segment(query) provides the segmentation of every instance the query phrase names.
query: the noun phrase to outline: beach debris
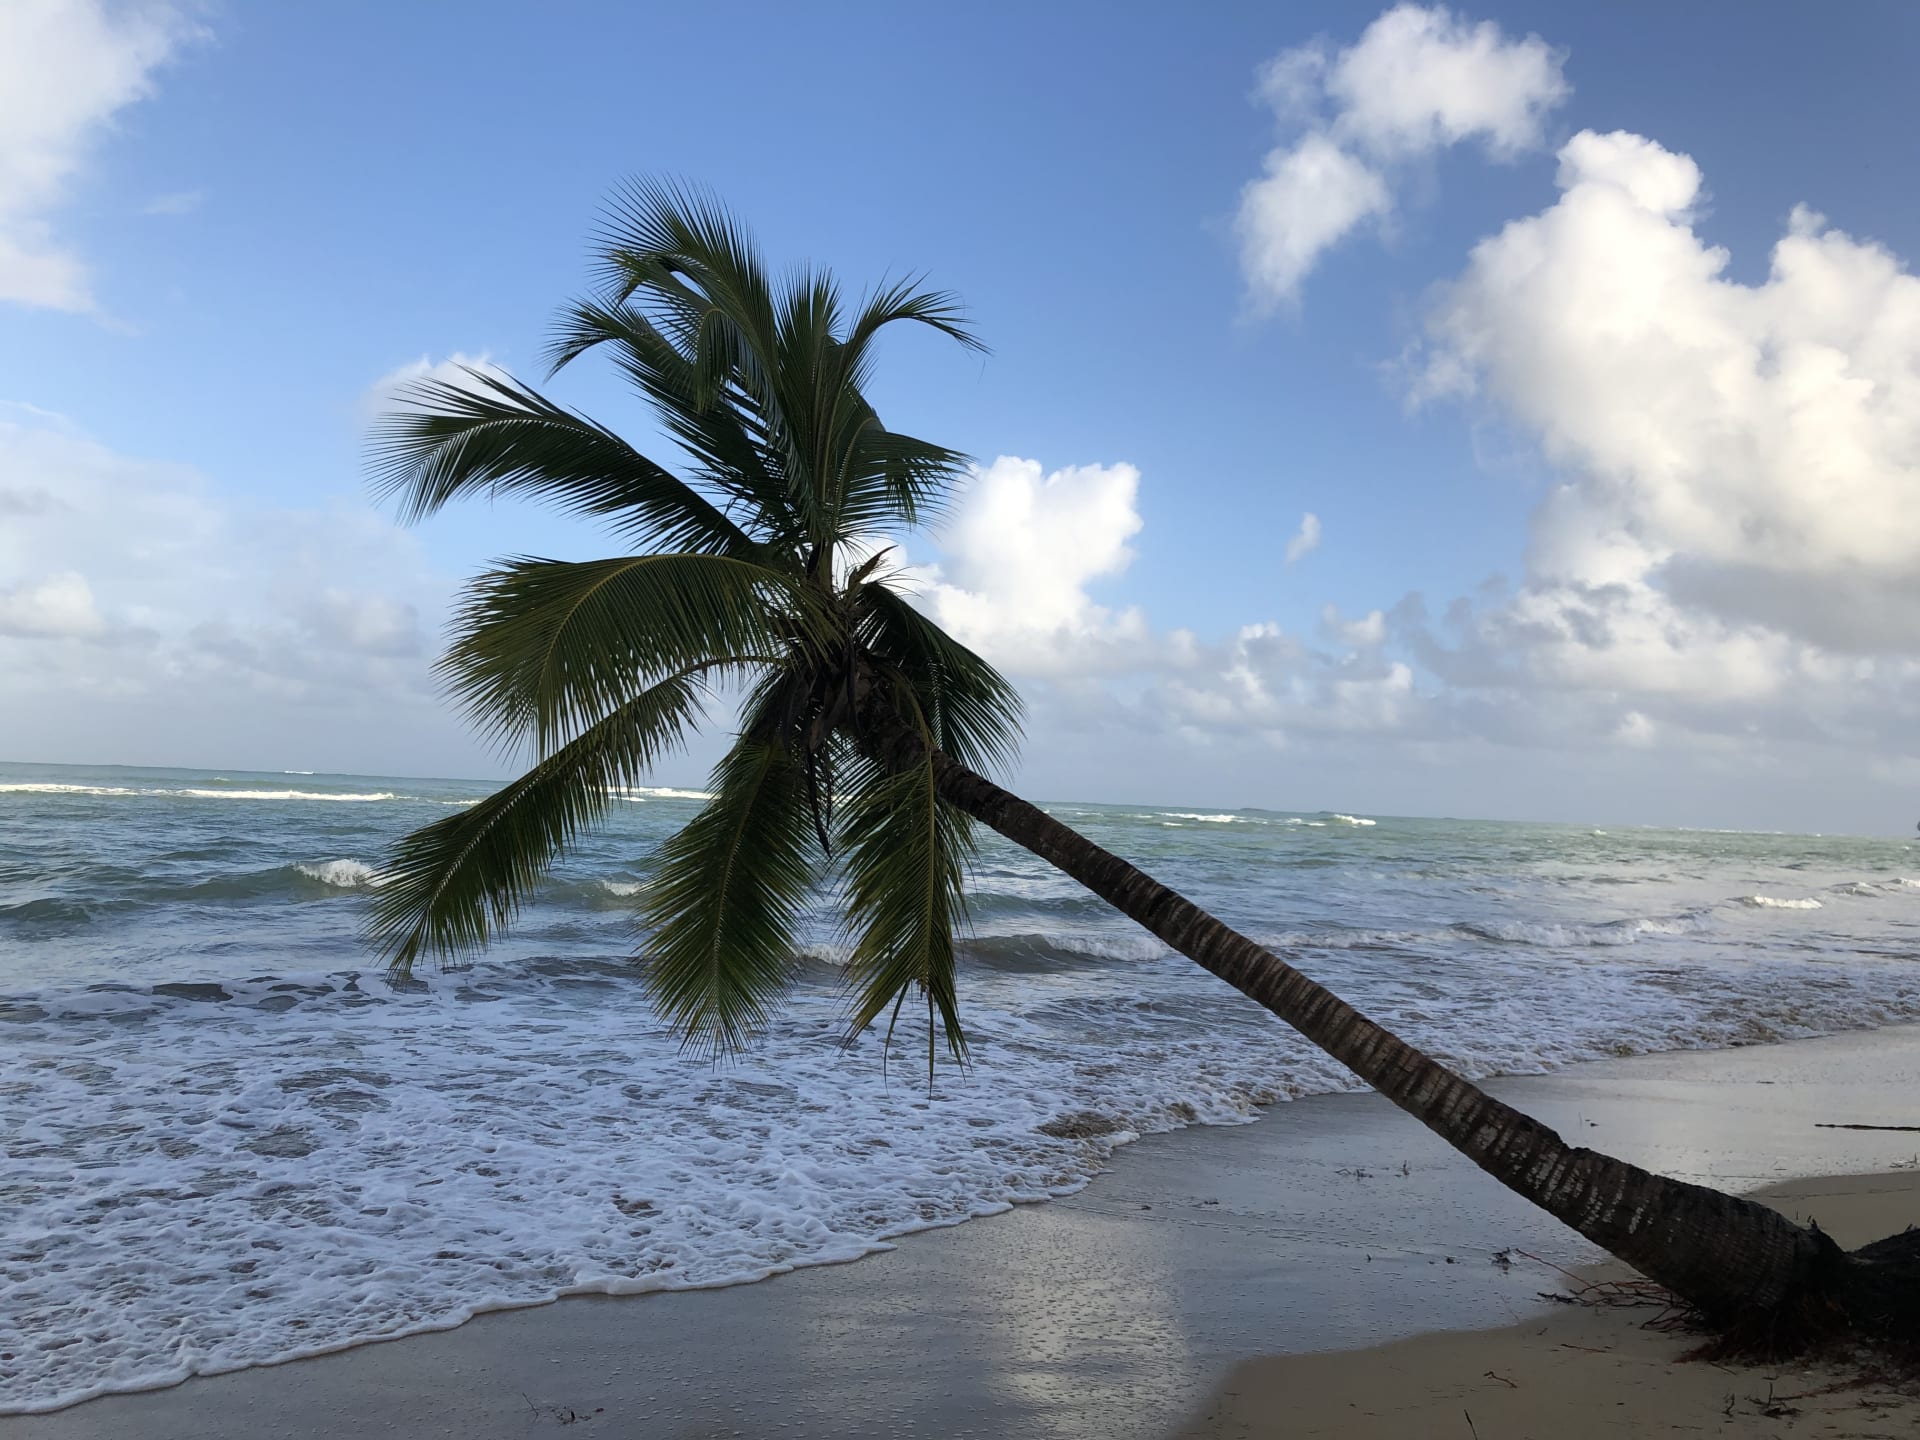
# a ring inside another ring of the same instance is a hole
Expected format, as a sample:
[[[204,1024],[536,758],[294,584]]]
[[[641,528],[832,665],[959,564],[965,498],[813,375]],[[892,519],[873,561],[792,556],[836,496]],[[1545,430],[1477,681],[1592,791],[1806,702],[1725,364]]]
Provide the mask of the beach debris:
[[[1519,1389],[1518,1383],[1507,1377],[1503,1376],[1490,1369],[1484,1373],[1484,1378],[1492,1379],[1513,1389]]]
[[[597,1407],[590,1412],[581,1411],[570,1406],[558,1405],[536,1405],[525,1392],[520,1392],[535,1420],[549,1420],[558,1425],[566,1426],[590,1421],[604,1413],[604,1407]]]
[[[1494,1252],[1491,1258],[1491,1263],[1504,1271],[1511,1270],[1513,1262],[1513,1250],[1509,1247]]]
[[[1815,1122],[1815,1128],[1833,1128],[1855,1130],[1904,1132],[1909,1133],[1920,1133],[1920,1125],[1891,1125],[1856,1123]]]

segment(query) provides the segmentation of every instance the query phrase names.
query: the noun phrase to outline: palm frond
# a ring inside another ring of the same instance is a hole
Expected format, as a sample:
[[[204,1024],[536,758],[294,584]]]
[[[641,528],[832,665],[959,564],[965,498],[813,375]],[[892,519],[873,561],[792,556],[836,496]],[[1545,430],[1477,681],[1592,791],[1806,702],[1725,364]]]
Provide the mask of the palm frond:
[[[853,991],[852,1032],[858,1033],[918,989],[929,1009],[929,1070],[933,1063],[933,1030],[936,1020],[951,1055],[964,1063],[968,1042],[957,1009],[955,934],[966,915],[964,878],[974,850],[971,818],[938,796],[931,754],[923,764],[892,774],[870,764],[860,766],[854,785],[842,797],[839,836],[846,879],[846,928],[854,943],[846,974]]]
[[[813,828],[802,766],[784,746],[742,737],[714,768],[711,798],[697,816],[659,848],[643,910],[653,929],[645,948],[646,984],[658,1010],[689,1045],[716,1053],[746,1046],[792,982],[794,970],[794,930],[816,875]]]
[[[881,285],[866,299],[845,336],[845,356],[850,381],[863,390],[869,369],[871,341],[889,324],[916,323],[932,328],[977,353],[987,353],[987,347],[967,322],[965,308],[953,293],[923,289],[917,278],[907,277]]]
[[[660,422],[700,467],[699,479],[727,495],[729,507],[738,507],[771,550],[791,553],[802,530],[793,517],[782,455],[771,446],[754,404],[736,387],[727,384],[712,390],[689,358],[690,343],[664,333],[654,319],[629,302],[582,298],[569,305],[563,312],[548,354],[555,370],[598,346],[612,349],[617,364],[650,401]]]
[[[864,584],[858,596],[862,610],[861,639],[900,672],[916,697],[935,744],[966,767],[988,773],[1004,772],[1011,767],[1020,739],[1022,705],[1017,691],[993,666],[952,637],[884,582]]]
[[[749,392],[770,420],[777,421],[777,307],[763,261],[747,232],[713,196],[697,188],[659,180],[635,180],[616,193],[598,237],[599,277],[604,295],[616,302],[635,300],[651,308],[664,327],[685,339],[684,351],[711,394],[730,378]]]
[[[461,495],[523,493],[552,499],[571,512],[612,520],[616,528],[651,547],[750,557],[758,550],[754,540],[707,497],[609,431],[500,373],[468,367],[464,384],[424,378],[402,389],[400,405],[376,422],[371,442],[376,490],[399,498],[404,520],[424,519]]]
[[[962,452],[886,429],[869,409],[842,444],[837,518],[840,534],[850,536],[923,525],[941,518],[970,461]]]
[[[477,725],[503,743],[530,741],[543,751],[557,739],[594,723],[660,676],[724,656],[762,657],[786,651],[820,625],[817,602],[795,578],[752,562],[705,554],[650,554],[583,562],[517,557],[471,581],[454,617],[452,642],[438,669]]]
[[[407,835],[386,865],[366,923],[367,936],[397,973],[406,973],[423,953],[451,959],[482,947],[517,914],[558,855],[580,830],[602,819],[612,803],[612,792],[636,783],[662,754],[678,745],[701,714],[710,666],[699,666],[664,680],[627,702],[514,781],[477,804]]]

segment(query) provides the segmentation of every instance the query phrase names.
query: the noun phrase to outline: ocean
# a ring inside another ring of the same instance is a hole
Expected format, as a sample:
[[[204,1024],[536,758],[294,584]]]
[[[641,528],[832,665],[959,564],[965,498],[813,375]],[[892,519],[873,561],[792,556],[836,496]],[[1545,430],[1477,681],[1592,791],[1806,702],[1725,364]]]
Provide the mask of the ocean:
[[[573,1295],[728,1285],[883,1250],[895,1237],[1075,1191],[1137,1135],[1192,1124],[1244,1124],[1271,1104],[1355,1083],[1282,1025],[1028,856],[989,837],[978,864],[961,990],[974,1064],[926,1075],[924,1015],[904,1017],[889,1056],[873,1032],[846,1043],[841,940],[829,896],[808,924],[793,1001],[755,1050],[716,1065],[684,1052],[647,1007],[630,963],[645,855],[701,804],[695,791],[636,789],[555,875],[512,935],[476,963],[392,983],[357,938],[362,907],[392,839],[486,793],[486,784],[393,777],[0,765],[0,1413],[17,1413],[461,1323],[475,1313]],[[1903,840],[1519,824],[1280,811],[1057,804],[1052,813],[1162,878],[1470,1076],[1535,1072],[1602,1056],[1751,1044],[1920,1019],[1920,851]]]

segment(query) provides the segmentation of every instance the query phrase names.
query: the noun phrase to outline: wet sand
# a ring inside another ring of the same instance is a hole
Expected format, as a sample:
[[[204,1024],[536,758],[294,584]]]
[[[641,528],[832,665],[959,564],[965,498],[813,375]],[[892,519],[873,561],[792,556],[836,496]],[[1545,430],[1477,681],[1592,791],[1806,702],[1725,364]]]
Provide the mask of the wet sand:
[[[303,1440],[369,1434],[511,1440],[559,1431],[582,1437],[854,1436],[1161,1437],[1202,1414],[1231,1368],[1258,1356],[1369,1347],[1434,1330],[1545,1323],[1551,1272],[1492,1264],[1493,1252],[1515,1246],[1566,1266],[1596,1259],[1582,1241],[1504,1191],[1408,1118],[1369,1094],[1282,1104],[1253,1127],[1197,1129],[1140,1141],[1079,1196],[905,1239],[889,1254],[724,1290],[576,1300],[483,1316],[456,1330],[188,1382],[169,1390],[102,1398],[47,1416],[0,1419],[0,1440]],[[1792,1177],[1891,1171],[1920,1154],[1920,1134],[1815,1128],[1817,1122],[1920,1124],[1920,1026],[1775,1046],[1643,1057],[1494,1082],[1489,1088],[1577,1139],[1666,1172],[1742,1191]]]

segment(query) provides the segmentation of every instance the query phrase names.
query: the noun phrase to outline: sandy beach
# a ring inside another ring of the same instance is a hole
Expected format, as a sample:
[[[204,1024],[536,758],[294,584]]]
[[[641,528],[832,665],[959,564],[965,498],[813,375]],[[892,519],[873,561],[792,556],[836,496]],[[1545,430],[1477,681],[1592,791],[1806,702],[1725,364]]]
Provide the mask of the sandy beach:
[[[1920,1382],[1886,1376],[1868,1364],[1809,1362],[1746,1366],[1682,1359],[1698,1340],[1660,1326],[1655,1309],[1567,1306],[1539,1319],[1495,1330],[1434,1333],[1363,1350],[1265,1357],[1234,1368],[1197,1419],[1180,1431],[1181,1440],[1306,1440],[1310,1437],[1375,1440],[1412,1436],[1557,1437],[1579,1440],[1632,1436],[1777,1436],[1797,1432],[1861,1440],[1920,1435]],[[1920,1218],[1920,1169],[1891,1173],[1817,1178],[1768,1187],[1756,1194],[1799,1220],[1812,1217],[1849,1248],[1898,1230]]]
[[[583,1299],[481,1316],[461,1328],[1,1421],[0,1440],[206,1440],[384,1433],[508,1439],[568,1428],[569,1433],[674,1437],[940,1434],[1031,1437],[1164,1436],[1211,1414],[1194,1435],[1421,1433],[1389,1410],[1378,1431],[1361,1431],[1338,1397],[1385,1366],[1418,1365],[1421,1377],[1394,1392],[1457,1423],[1462,1394],[1494,1418],[1521,1393],[1486,1398],[1483,1371],[1513,1364],[1559,1397],[1619,1387],[1618,1368],[1665,1376],[1675,1343],[1637,1335],[1621,1315],[1572,1313],[1537,1298],[1558,1277],[1525,1261],[1505,1269],[1492,1256],[1511,1246],[1570,1267],[1597,1259],[1577,1238],[1523,1205],[1377,1097],[1345,1094],[1281,1104],[1254,1126],[1193,1129],[1138,1142],[1078,1196],[903,1240],[896,1250],[856,1264],[805,1270],[758,1285],[620,1299]],[[1846,1236],[1920,1218],[1910,1173],[1920,1134],[1817,1128],[1824,1123],[1920,1123],[1920,1028],[1906,1027],[1767,1047],[1640,1057],[1495,1082],[1494,1091],[1569,1133],[1656,1169],[1740,1190],[1803,1177],[1878,1174],[1869,1211],[1820,1184],[1784,1192]],[[1681,1367],[1691,1402],[1766,1388],[1760,1375],[1734,1381]],[[1293,1429],[1275,1430],[1270,1386],[1311,1389],[1325,1409],[1308,1412],[1296,1395],[1281,1412]],[[1480,1436],[1576,1433],[1481,1424]],[[1591,1341],[1601,1326],[1610,1357],[1563,1349]],[[1352,1351],[1447,1331],[1365,1359]],[[1313,1412],[1332,1429],[1301,1430]]]

